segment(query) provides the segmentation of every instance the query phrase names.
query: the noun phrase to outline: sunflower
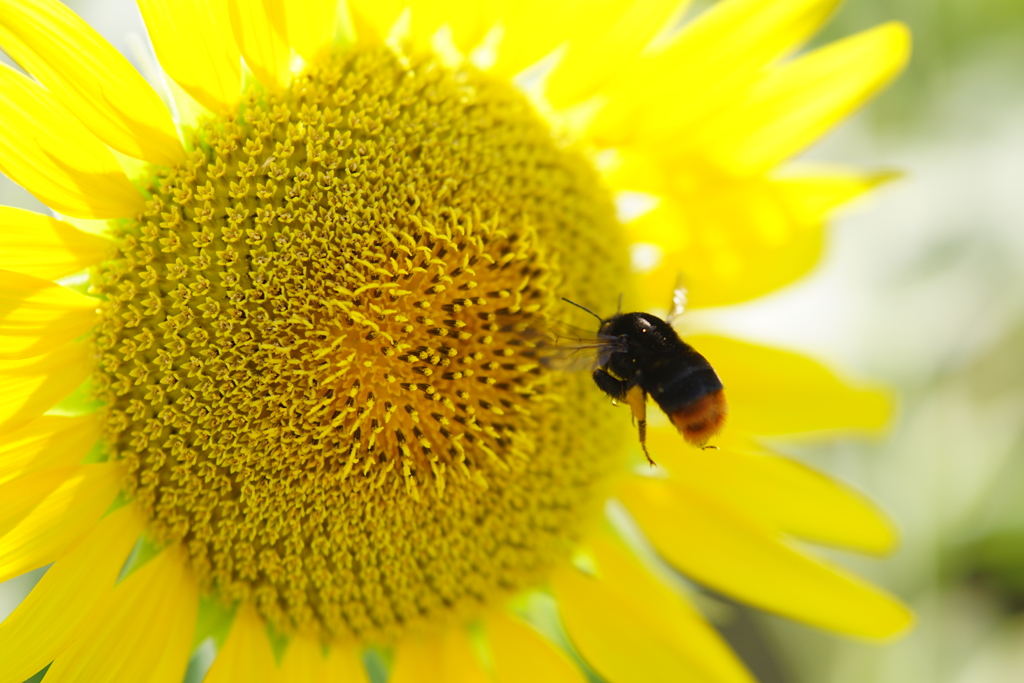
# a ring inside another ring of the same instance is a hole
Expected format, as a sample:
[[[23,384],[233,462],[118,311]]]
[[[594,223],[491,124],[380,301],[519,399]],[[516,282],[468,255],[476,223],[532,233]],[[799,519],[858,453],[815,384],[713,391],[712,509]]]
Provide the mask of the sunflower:
[[[847,384],[822,365],[796,354],[708,334],[686,337],[719,370],[731,410],[713,451],[689,447],[665,421],[651,427],[648,444],[659,468],[646,466],[631,422],[582,373],[556,372],[538,358],[530,330],[573,315],[562,296],[606,313],[619,296],[634,310],[658,310],[682,271],[694,308],[743,302],[797,279],[817,261],[829,212],[878,184],[882,176],[839,169],[777,168],[890,80],[907,59],[908,33],[891,24],[794,56],[834,8],[833,0],[725,0],[684,24],[685,1],[410,1],[138,0],[160,68],[148,83],[88,25],[56,0],[0,0],[0,45],[29,75],[0,66],[0,169],[62,217],[0,208],[0,581],[51,564],[38,585],[0,627],[0,682],[17,683],[47,668],[46,680],[179,682],[189,667],[208,681],[365,680],[365,661],[390,668],[390,681],[583,681],[585,667],[609,681],[749,681],[751,676],[694,608],[680,576],[751,605],[839,633],[878,639],[906,629],[911,617],[897,600],[809,553],[803,541],[879,554],[895,543],[891,524],[860,495],[765,449],[765,437],[882,428],[891,409],[885,392]]]

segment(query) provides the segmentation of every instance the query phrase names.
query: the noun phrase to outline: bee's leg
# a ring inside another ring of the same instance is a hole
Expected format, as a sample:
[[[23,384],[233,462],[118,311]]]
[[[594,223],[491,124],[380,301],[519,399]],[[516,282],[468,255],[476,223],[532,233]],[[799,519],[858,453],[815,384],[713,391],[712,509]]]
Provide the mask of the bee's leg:
[[[592,378],[597,386],[614,400],[623,400],[626,396],[628,387],[626,382],[615,378],[604,370],[599,368],[593,372]]]
[[[653,466],[655,465],[648,452],[646,446],[646,393],[639,385],[635,385],[626,392],[625,400],[631,408],[638,427],[639,440],[644,453],[649,463]]]

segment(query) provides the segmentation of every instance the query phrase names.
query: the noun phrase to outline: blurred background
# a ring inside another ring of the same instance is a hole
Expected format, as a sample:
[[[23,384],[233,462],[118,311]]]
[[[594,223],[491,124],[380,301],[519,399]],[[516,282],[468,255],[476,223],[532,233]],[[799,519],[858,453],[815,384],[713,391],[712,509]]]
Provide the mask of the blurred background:
[[[880,442],[844,441],[784,451],[863,490],[889,512],[902,531],[903,543],[895,556],[876,560],[836,553],[835,558],[905,599],[919,614],[915,631],[887,646],[846,640],[707,596],[709,614],[763,683],[1001,683],[1024,680],[1024,2],[1020,0],[847,0],[815,44],[821,44],[891,19],[909,23],[916,42],[910,68],[892,88],[806,154],[808,159],[903,171],[904,176],[836,218],[826,258],[809,278],[762,301],[719,314],[720,324],[748,337],[798,348],[830,361],[850,375],[886,381],[900,392],[900,412],[889,436]],[[117,0],[80,0],[67,2],[137,64],[140,24],[134,5]],[[0,620],[9,613],[40,576],[39,571],[0,585]],[[0,204],[44,210],[30,195],[0,176]],[[694,12],[712,3],[697,1]]]

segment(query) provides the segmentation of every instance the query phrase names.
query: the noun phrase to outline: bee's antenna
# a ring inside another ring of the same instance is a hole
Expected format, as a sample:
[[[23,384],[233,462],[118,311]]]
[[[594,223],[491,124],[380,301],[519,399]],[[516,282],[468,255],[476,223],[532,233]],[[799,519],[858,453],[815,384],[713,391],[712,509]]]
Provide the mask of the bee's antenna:
[[[617,313],[617,314],[622,312],[622,308],[623,294],[621,291],[618,298]]]
[[[568,299],[563,297],[562,300],[566,302],[583,310],[596,318],[601,322],[604,322],[602,318],[592,311],[581,305]]]

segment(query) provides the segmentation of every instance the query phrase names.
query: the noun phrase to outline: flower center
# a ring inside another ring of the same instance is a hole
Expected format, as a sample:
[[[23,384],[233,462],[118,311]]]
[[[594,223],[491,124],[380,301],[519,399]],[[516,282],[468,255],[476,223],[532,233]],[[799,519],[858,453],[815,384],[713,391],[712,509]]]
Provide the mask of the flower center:
[[[145,214],[115,229],[120,251],[96,273],[97,289],[107,297],[96,337],[100,394],[107,404],[106,439],[113,456],[127,464],[130,490],[151,519],[151,533],[165,542],[181,542],[202,585],[228,601],[249,600],[280,630],[313,632],[322,638],[388,642],[412,626],[469,616],[481,606],[537,582],[561,559],[601,501],[601,484],[628,439],[628,420],[614,420],[587,375],[548,372],[534,357],[528,329],[565,311],[559,296],[597,303],[614,302],[626,267],[624,240],[612,203],[584,156],[559,142],[514,87],[471,70],[449,70],[429,56],[407,56],[368,46],[315,63],[282,94],[252,92],[235,118],[210,121],[195,131],[188,163],[156,172]]]

